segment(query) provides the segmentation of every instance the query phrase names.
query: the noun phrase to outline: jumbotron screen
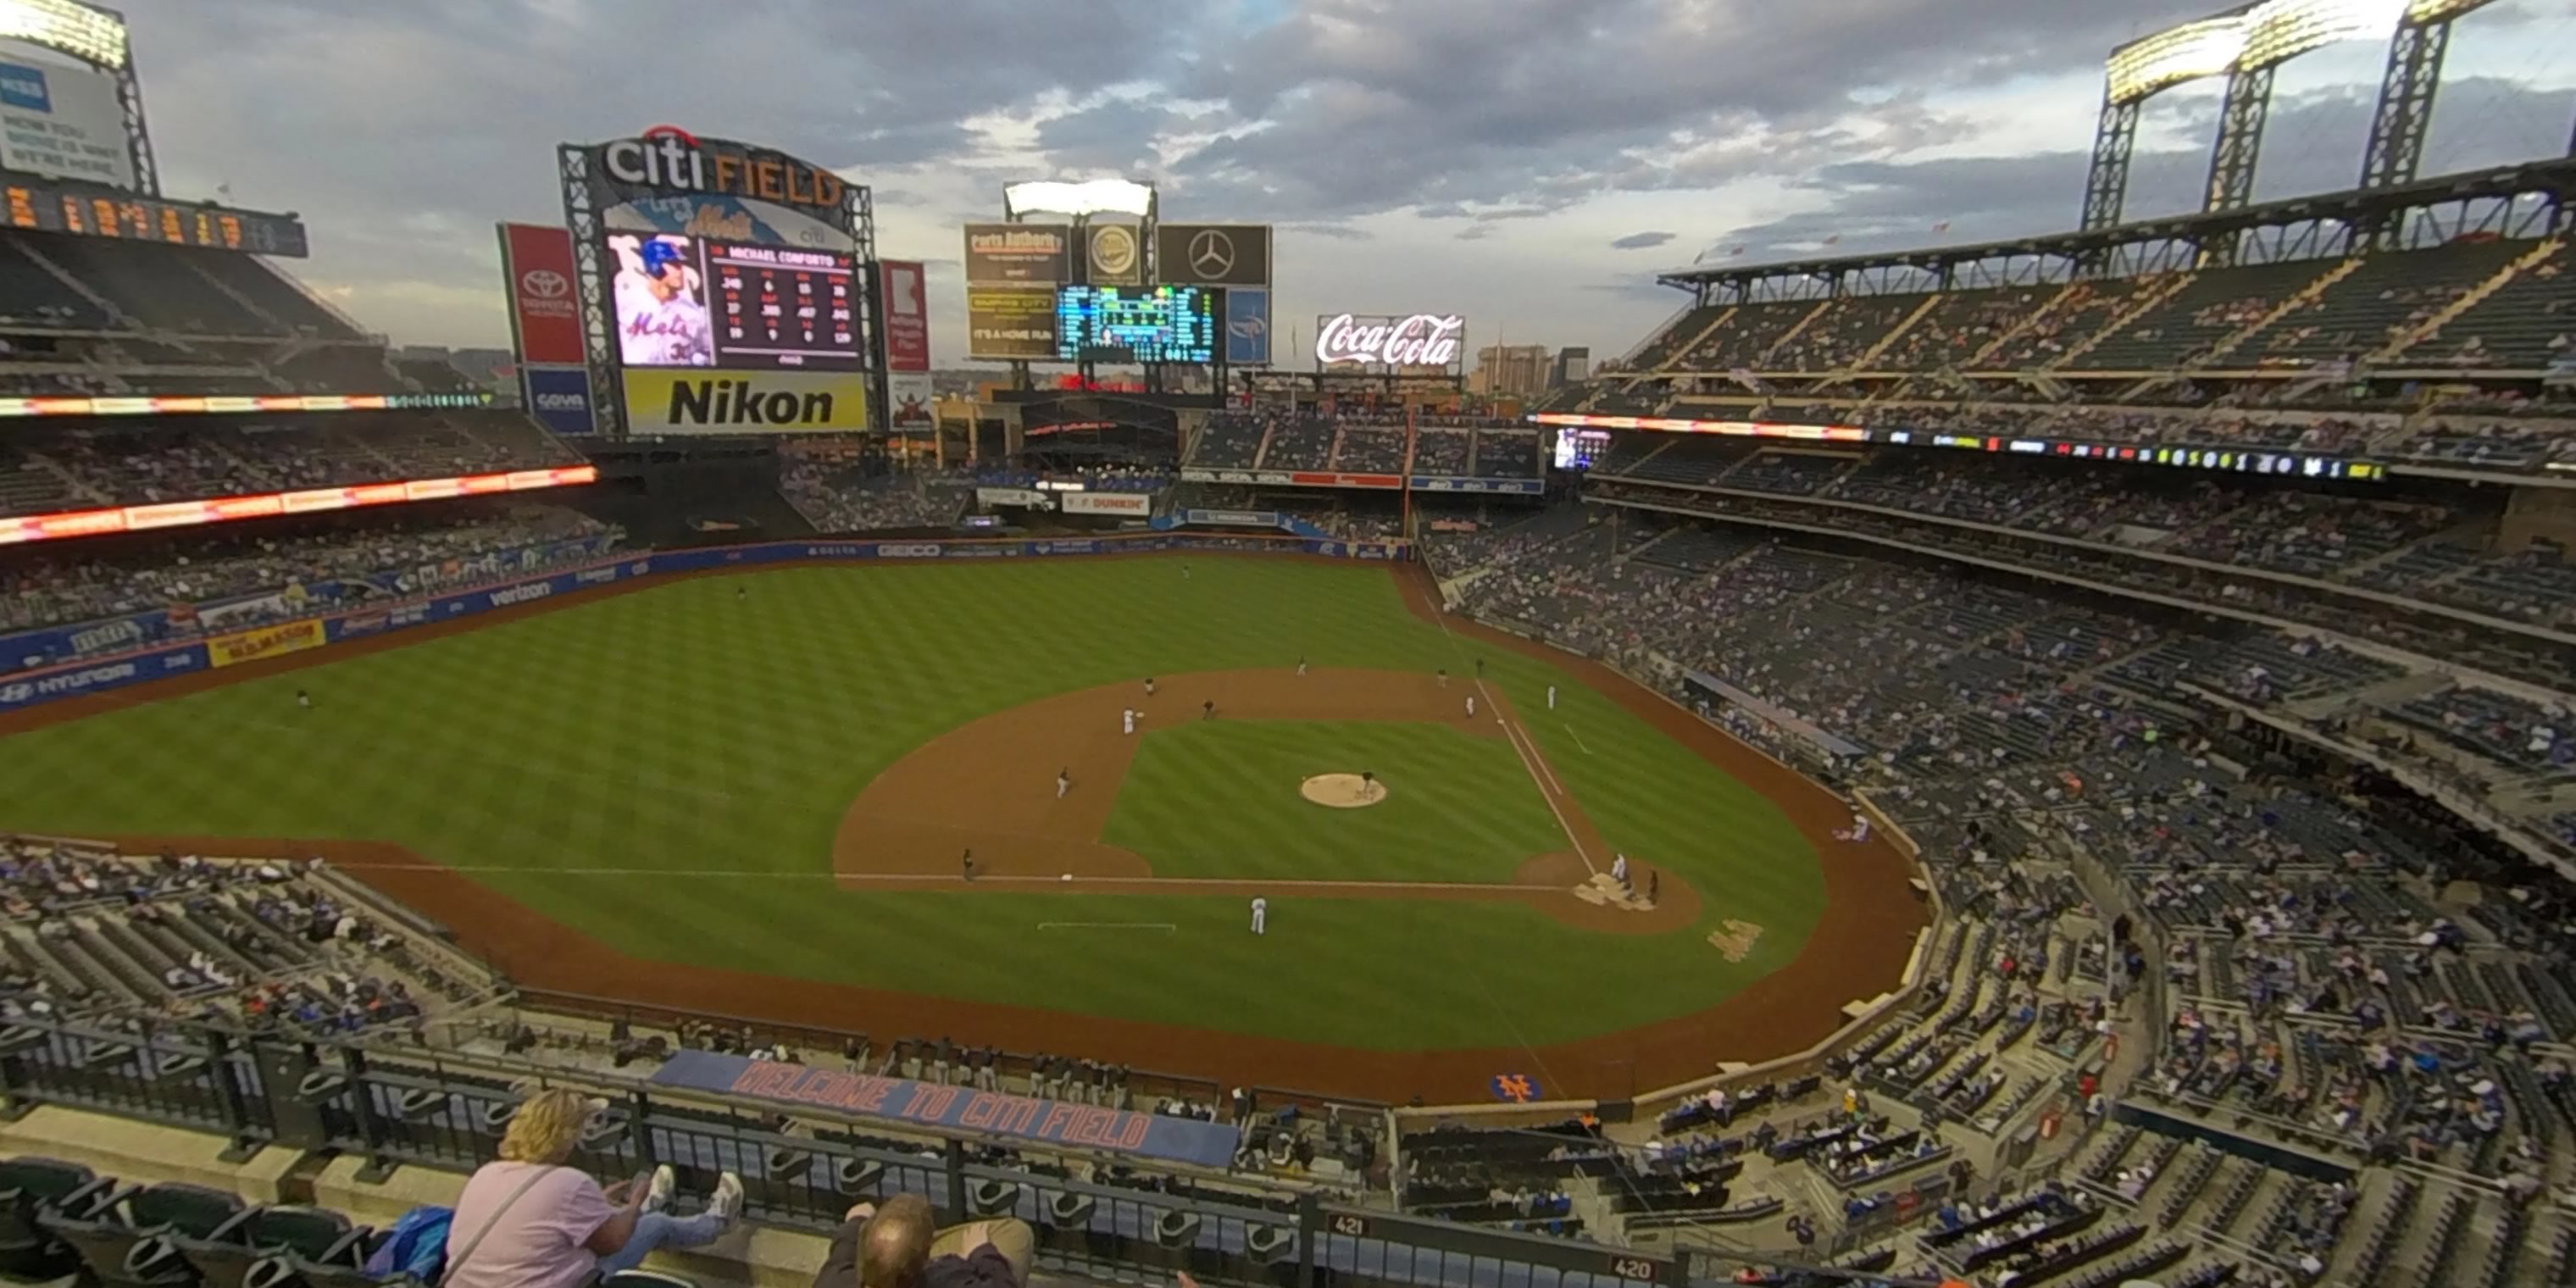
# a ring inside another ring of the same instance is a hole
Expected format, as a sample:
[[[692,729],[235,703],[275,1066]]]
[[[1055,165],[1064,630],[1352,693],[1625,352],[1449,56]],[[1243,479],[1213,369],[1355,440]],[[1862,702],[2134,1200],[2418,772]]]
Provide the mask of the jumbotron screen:
[[[617,267],[613,295],[623,364],[632,367],[699,367],[855,370],[864,365],[857,320],[856,270],[852,256],[835,252],[737,243],[678,235],[619,233],[605,239]]]
[[[1213,362],[1219,333],[1211,292],[1196,286],[1161,286],[1149,288],[1066,286],[1058,293],[1058,359],[1070,361],[1103,356],[1102,351],[1113,351],[1112,360],[1149,364],[1205,364]]]

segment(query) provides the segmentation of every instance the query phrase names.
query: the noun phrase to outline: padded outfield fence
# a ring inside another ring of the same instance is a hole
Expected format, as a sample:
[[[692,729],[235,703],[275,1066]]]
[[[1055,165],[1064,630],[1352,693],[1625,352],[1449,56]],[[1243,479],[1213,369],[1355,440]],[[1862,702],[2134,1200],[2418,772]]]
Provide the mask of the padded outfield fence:
[[[1743,1258],[1723,1252],[1653,1252],[1434,1220],[1339,1203],[1259,1175],[1154,1168],[1135,1158],[1075,1150],[1024,1151],[1024,1168],[978,1162],[1001,1138],[969,1133],[871,1134],[879,1121],[817,1111],[785,1122],[774,1105],[726,1095],[572,1077],[546,1080],[591,1091],[609,1100],[571,1162],[594,1175],[619,1178],[667,1163],[685,1172],[684,1188],[704,1189],[721,1169],[743,1176],[748,1216],[768,1224],[823,1232],[853,1203],[908,1192],[925,1196],[946,1222],[1013,1214],[1035,1227],[1041,1263],[1082,1273],[1130,1280],[1187,1271],[1202,1280],[1301,1288],[1617,1288],[1723,1282]],[[26,1019],[0,1031],[0,1087],[12,1117],[46,1104],[222,1135],[238,1160],[270,1148],[337,1152],[369,1161],[359,1179],[378,1182],[405,1165],[463,1173],[494,1157],[509,1115],[534,1083],[524,1075],[377,1046],[256,1037],[196,1026],[152,1025],[130,1029]],[[1120,1165],[1126,1185],[1074,1179],[1084,1165]]]

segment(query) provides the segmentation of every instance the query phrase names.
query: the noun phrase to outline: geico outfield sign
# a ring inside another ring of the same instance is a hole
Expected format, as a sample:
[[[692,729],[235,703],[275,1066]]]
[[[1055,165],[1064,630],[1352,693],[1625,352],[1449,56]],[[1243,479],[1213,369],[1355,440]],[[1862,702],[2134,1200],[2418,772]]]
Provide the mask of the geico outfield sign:
[[[865,376],[855,373],[629,369],[621,373],[630,434],[769,434],[785,432],[862,430],[868,428]]]
[[[1454,366],[1459,361],[1464,324],[1461,315],[1358,316],[1346,313],[1319,318],[1315,355],[1318,364],[1362,364],[1392,366],[1439,367]]]

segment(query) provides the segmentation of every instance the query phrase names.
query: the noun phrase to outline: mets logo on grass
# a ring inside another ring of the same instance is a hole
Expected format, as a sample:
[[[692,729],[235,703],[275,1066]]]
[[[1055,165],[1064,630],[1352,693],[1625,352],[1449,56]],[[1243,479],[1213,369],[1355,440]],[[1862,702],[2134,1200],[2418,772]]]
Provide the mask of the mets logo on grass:
[[[863,430],[869,427],[865,376],[854,373],[628,369],[621,374],[630,433],[644,435],[772,434],[790,432]]]
[[[319,647],[325,642],[324,623],[318,619],[306,619],[286,624],[214,637],[207,642],[212,667],[221,668]]]

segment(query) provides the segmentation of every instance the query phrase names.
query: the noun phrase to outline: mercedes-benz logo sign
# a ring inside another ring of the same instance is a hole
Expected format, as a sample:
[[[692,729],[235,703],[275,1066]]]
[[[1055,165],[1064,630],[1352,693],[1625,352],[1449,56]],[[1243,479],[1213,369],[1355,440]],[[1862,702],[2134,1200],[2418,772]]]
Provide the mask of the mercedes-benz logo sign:
[[[540,299],[553,299],[563,297],[569,290],[569,284],[563,275],[553,270],[539,269],[528,271],[522,275],[522,287],[528,295]]]
[[[1229,236],[1221,229],[1204,229],[1193,236],[1187,247],[1187,258],[1192,271],[1202,280],[1220,279],[1232,272],[1236,264],[1236,250]]]
[[[1139,248],[1135,232],[1124,225],[1108,225],[1093,230],[1091,242],[1091,258],[1094,271],[1101,276],[1113,278],[1126,277],[1137,267]]]

